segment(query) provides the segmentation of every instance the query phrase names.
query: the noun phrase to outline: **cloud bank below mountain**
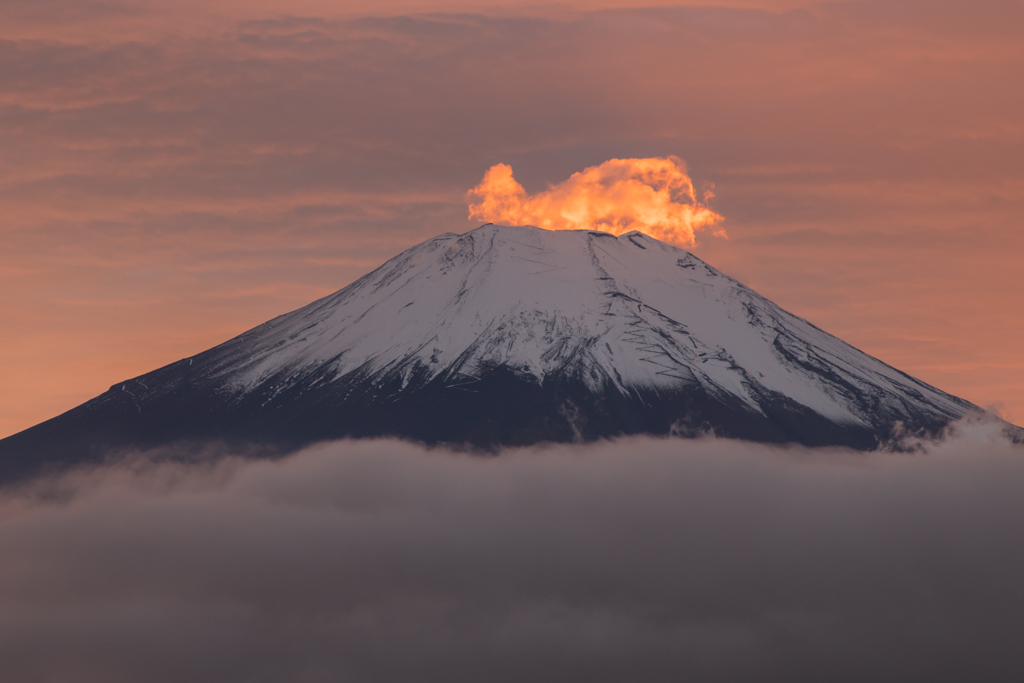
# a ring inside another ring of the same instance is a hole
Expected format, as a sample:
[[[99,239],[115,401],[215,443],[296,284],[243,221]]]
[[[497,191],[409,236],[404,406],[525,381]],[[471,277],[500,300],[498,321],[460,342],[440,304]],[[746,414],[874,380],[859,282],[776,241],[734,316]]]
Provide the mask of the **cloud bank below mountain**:
[[[774,448],[721,440],[629,439],[592,446],[510,451],[495,458],[474,457],[389,441],[328,443],[276,462],[224,458],[211,465],[181,463],[168,451],[31,485],[0,496],[0,662],[13,680],[82,681],[375,681],[666,680],[966,680],[1024,675],[1019,643],[1024,630],[1024,551],[1017,542],[1024,513],[1024,452],[977,425],[924,454],[902,455]]]

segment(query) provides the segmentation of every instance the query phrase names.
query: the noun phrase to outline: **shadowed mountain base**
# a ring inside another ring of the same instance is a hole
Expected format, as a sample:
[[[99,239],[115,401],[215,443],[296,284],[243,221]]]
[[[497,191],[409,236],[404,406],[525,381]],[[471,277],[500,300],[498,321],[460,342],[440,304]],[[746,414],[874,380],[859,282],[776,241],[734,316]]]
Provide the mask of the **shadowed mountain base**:
[[[101,461],[107,453],[210,440],[225,442],[240,450],[267,456],[282,455],[319,441],[344,438],[398,437],[432,445],[445,445],[492,453],[501,447],[553,442],[583,442],[624,435],[645,434],[686,437],[709,435],[771,443],[798,443],[808,446],[845,446],[866,451],[881,445],[874,429],[833,423],[781,396],[767,406],[764,416],[737,402],[728,403],[710,396],[698,384],[677,390],[637,390],[628,396],[611,387],[598,395],[579,382],[553,381],[541,385],[498,367],[471,383],[456,385],[435,379],[416,388],[402,387],[400,377],[381,385],[369,381],[334,384],[305,390],[294,387],[270,398],[258,392],[232,403],[208,388],[174,394],[133,395],[119,385],[80,407],[0,442],[0,481],[13,481],[46,470]],[[940,431],[943,423],[907,425],[928,434]]]

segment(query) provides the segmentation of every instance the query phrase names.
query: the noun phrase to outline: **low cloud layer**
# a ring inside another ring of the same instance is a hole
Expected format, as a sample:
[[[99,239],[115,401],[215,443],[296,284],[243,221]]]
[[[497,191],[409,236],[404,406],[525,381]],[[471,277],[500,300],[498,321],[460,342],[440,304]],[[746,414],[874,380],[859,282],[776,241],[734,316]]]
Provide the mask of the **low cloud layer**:
[[[553,230],[598,230],[619,234],[638,230],[665,241],[686,247],[696,245],[696,231],[713,227],[723,220],[705,204],[713,196],[710,187],[704,194],[705,203],[700,202],[682,159],[672,156],[666,158],[612,159],[573,174],[567,180],[550,186],[544,191],[531,195],[514,179],[511,165],[495,164],[486,173],[482,181],[467,194],[470,219],[515,225],[531,225]],[[716,229],[716,235],[725,236],[724,230]]]
[[[932,448],[928,455],[858,454],[837,450],[780,449],[732,442],[632,439],[595,446],[512,451],[497,457],[474,457],[386,441],[326,444],[280,462],[227,460],[211,466],[132,462],[35,484],[0,497],[0,664],[6,680],[87,681],[349,681],[1010,680],[1023,676],[1024,552],[1019,542],[1024,510],[1024,451],[977,432]]]

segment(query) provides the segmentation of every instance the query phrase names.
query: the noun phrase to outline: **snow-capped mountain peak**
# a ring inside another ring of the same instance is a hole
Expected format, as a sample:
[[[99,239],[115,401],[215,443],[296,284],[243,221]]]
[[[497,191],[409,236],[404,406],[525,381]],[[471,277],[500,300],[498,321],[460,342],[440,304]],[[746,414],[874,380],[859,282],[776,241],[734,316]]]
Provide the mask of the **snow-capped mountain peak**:
[[[636,389],[658,391],[695,383],[713,396],[733,396],[758,413],[766,397],[778,393],[833,421],[869,426],[881,403],[898,412],[901,402],[928,403],[940,417],[963,416],[965,404],[914,380],[785,311],[689,253],[635,231],[618,237],[594,231],[549,231],[536,228],[487,225],[463,235],[447,233],[412,248],[344,290],[244,335],[245,359],[216,373],[233,392],[250,393],[283,374],[302,384],[312,372],[328,381],[356,371],[383,380],[401,376],[401,386],[441,378],[447,386],[468,388],[492,367],[504,367],[539,384],[553,377],[573,377],[596,393],[610,386],[627,395]]]
[[[253,443],[279,451],[330,438],[394,436],[434,443],[462,443],[486,448],[551,441],[584,440],[624,434],[714,434],[763,441],[876,448],[900,433],[935,435],[955,419],[987,415],[979,408],[910,377],[791,314],[687,252],[635,231],[619,236],[593,231],[549,231],[531,227],[486,225],[464,234],[447,233],[414,246],[335,294],[274,319],[216,347],[137,378],[115,384],[108,392],[50,421],[0,441],[0,471],[27,471],[46,462],[96,458],[112,448],[148,447],[177,441],[215,439]],[[1022,431],[1005,425],[1019,441]]]

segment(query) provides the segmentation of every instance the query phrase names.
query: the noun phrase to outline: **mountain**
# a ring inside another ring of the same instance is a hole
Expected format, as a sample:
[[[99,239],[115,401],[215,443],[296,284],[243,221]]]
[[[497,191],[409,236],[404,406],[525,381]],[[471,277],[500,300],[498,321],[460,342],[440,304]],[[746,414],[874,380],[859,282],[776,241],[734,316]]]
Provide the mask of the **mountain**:
[[[411,248],[337,293],[274,319],[212,349],[111,387],[106,393],[58,417],[0,441],[0,480],[18,476],[48,465],[95,460],[105,451],[215,439],[282,452],[325,438],[388,436],[484,448],[552,441],[575,441],[635,433],[691,436],[706,433],[759,441],[878,448],[901,433],[936,434],[955,419],[986,414],[980,408],[910,377],[791,314],[687,252],[635,231],[618,237],[605,233],[486,225],[465,234],[446,233]]]

